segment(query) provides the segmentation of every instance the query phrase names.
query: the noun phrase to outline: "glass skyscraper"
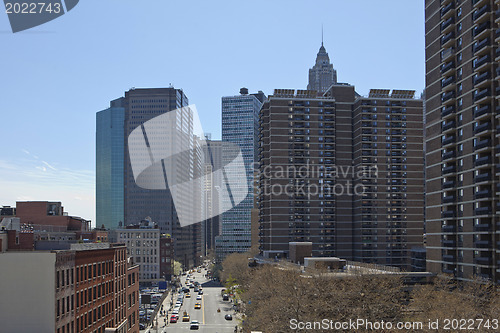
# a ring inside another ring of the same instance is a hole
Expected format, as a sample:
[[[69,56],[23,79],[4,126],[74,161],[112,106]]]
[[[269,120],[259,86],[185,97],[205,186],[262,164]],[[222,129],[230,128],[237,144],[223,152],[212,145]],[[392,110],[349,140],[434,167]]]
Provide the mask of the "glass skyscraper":
[[[111,107],[97,114],[96,145],[96,226],[104,224],[105,228],[114,229],[118,227],[121,220],[124,226],[138,223],[148,217],[158,225],[162,233],[166,233],[172,235],[175,259],[187,267],[191,267],[199,263],[201,251],[200,246],[200,223],[181,227],[170,189],[149,189],[138,186],[134,177],[130,157],[128,141],[130,134],[137,128],[144,128],[145,123],[159,116],[188,105],[188,99],[182,89],[167,88],[132,89],[126,92],[124,97],[111,101]],[[187,149],[193,155],[191,160],[189,154],[178,156],[188,160],[180,167],[170,168],[177,181],[183,181],[201,173],[202,162],[198,156],[201,148],[195,149],[192,137],[190,142],[183,142],[190,145]],[[186,111],[180,111],[174,125],[188,130],[193,128],[193,115]],[[194,191],[189,198],[182,200],[187,202],[197,195],[201,196],[201,188],[198,193]],[[200,209],[192,209],[193,214],[201,214]],[[195,204],[202,200],[193,200]],[[172,141],[164,143],[173,145]]]
[[[222,97],[222,143],[226,142],[237,145],[241,150],[246,168],[247,184],[242,183],[242,187],[235,189],[231,188],[232,191],[247,191],[243,186],[248,186],[248,195],[242,202],[222,215],[221,235],[216,238],[216,250],[217,260],[221,261],[229,254],[237,252],[245,252],[249,250],[251,246],[251,210],[253,206],[253,188],[252,190],[254,167],[254,163],[257,159],[257,149],[258,117],[259,111],[264,101],[265,97],[264,93],[260,91],[255,94],[248,94],[248,89],[242,88],[239,96],[234,96]],[[223,164],[225,165],[230,162],[228,159],[231,154],[225,153],[226,146],[223,145]],[[222,202],[224,209],[231,207],[231,203],[226,200]]]
[[[125,109],[123,105],[123,97],[110,102],[110,107],[97,113],[96,118],[96,224],[99,227],[104,224],[105,228],[112,229],[118,227],[119,221],[124,222],[124,184],[123,180],[124,164],[124,129]]]

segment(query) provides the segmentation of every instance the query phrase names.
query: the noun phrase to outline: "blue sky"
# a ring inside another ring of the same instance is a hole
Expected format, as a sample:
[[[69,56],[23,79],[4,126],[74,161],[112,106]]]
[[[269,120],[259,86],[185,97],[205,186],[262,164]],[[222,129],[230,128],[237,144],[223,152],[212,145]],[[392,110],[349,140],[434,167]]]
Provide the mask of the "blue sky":
[[[414,89],[419,95],[424,87],[424,3],[418,0],[351,0],[301,1],[295,0],[251,1],[174,1],[86,0],[80,2],[73,10],[57,19],[28,31],[12,34],[6,14],[0,13],[1,64],[0,85],[0,110],[2,117],[0,136],[3,147],[0,159],[0,205],[15,205],[16,200],[60,200],[70,214],[94,220],[95,114],[109,105],[109,101],[122,95],[132,87],[166,87],[170,85],[183,89],[192,104],[196,104],[205,132],[211,132],[214,139],[220,137],[220,100],[222,96],[238,94],[240,87],[248,87],[251,93],[261,90],[270,95],[275,88],[306,89],[308,70],[312,66],[321,43],[321,24],[324,28],[324,44],[337,71],[339,81],[354,84],[359,94],[366,95],[370,88]]]

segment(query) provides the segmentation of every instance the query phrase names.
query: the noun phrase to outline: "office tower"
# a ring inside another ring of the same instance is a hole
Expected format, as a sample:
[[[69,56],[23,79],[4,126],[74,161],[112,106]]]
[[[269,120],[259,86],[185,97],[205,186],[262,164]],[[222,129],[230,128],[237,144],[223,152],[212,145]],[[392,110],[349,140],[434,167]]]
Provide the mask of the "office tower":
[[[336,71],[331,63],[327,52],[322,41],[322,44],[317,55],[316,61],[314,66],[309,70],[309,83],[307,86],[307,90],[315,90],[319,93],[325,93],[330,86],[337,83],[337,75]]]
[[[353,165],[361,171],[367,171],[367,175],[359,175],[355,183],[366,187],[362,195],[353,197],[354,259],[361,261],[396,266],[411,270],[411,252],[422,248],[424,228],[424,185],[423,120],[422,99],[414,99],[414,91],[377,89],[372,89],[368,97],[358,97],[353,106]]]
[[[291,246],[301,242],[312,242],[312,256],[335,256],[351,260],[396,266],[407,269],[411,267],[411,248],[422,247],[423,221],[423,196],[422,101],[414,98],[414,91],[372,90],[368,97],[359,96],[350,84],[334,84],[322,95],[306,90],[276,89],[264,104],[260,113],[260,143],[259,158],[260,164],[259,223],[260,252],[266,257],[288,257]]]
[[[207,135],[206,140],[206,144],[203,148],[204,152],[204,167],[205,181],[203,193],[203,197],[205,218],[201,225],[202,231],[204,248],[202,250],[203,254],[207,255],[209,251],[215,250],[215,237],[220,234],[219,228],[220,226],[220,215],[213,215],[219,210],[220,200],[220,191],[222,184],[222,180],[219,173],[214,173],[215,170],[220,170],[222,166],[222,141],[218,140],[211,140],[210,135]]]
[[[97,140],[96,159],[99,163],[106,160],[109,150],[117,163],[109,167],[106,163],[98,164],[96,170],[96,180],[103,180],[102,184],[97,183],[98,193],[111,193],[116,200],[102,203],[98,199],[97,206],[103,207],[100,211],[118,211],[123,210],[123,225],[136,224],[148,216],[158,224],[162,233],[170,234],[173,239],[175,259],[179,261],[186,267],[192,267],[200,257],[198,227],[193,225],[181,228],[169,189],[145,189],[137,185],[133,174],[128,146],[129,135],[137,128],[142,126],[146,122],[156,117],[188,105],[188,100],[182,89],[168,88],[132,89],[126,92],[124,97],[112,102],[110,109],[102,111],[102,115],[98,115],[98,122],[102,121],[97,127],[96,138],[119,137],[119,127],[122,131],[122,152],[119,146],[109,148],[110,139]],[[175,157],[184,160],[182,168],[174,167],[166,163],[174,163],[173,158],[163,163],[171,172],[176,181],[181,182],[201,173],[201,161],[195,158],[200,150],[196,148],[194,136],[192,136],[193,126],[193,113],[186,109],[177,112],[173,130],[169,135],[180,129],[188,131],[187,136],[188,140],[182,141],[182,148],[192,153],[181,154]],[[120,127],[118,118],[113,118],[113,125],[108,125],[110,114],[118,114],[123,111],[124,116]],[[136,157],[144,158],[144,163],[150,163],[150,157],[139,151]],[[117,179],[122,176],[122,190],[118,189],[120,182],[105,181],[110,178]],[[178,144],[177,136],[164,144],[171,145]],[[191,214],[200,214],[200,209],[192,207]],[[118,221],[111,221],[110,227],[118,227]],[[123,159],[123,168],[117,167],[119,159]],[[200,204],[201,200],[192,200],[193,204]],[[123,195],[122,208],[118,198]],[[201,197],[201,190],[195,193]],[[97,225],[102,224],[99,219],[98,215]]]
[[[237,188],[231,188],[233,194],[238,191],[249,192],[244,200],[235,207],[231,209],[232,203],[226,200],[222,202],[224,209],[230,209],[222,214],[222,226],[221,235],[216,238],[216,252],[217,260],[222,260],[226,255],[236,252],[244,252],[250,249],[251,245],[251,210],[253,206],[253,192],[252,187],[253,181],[254,163],[256,161],[257,151],[258,114],[265,97],[264,93],[260,91],[255,94],[248,94],[248,89],[242,88],[239,96],[234,96],[222,97],[222,122],[223,164],[225,165],[231,162],[230,158],[229,147],[223,144],[226,142],[238,146],[241,150],[246,170],[246,179],[242,180],[242,186]],[[245,185],[243,181],[248,182]]]
[[[449,0],[427,0],[425,4],[426,28],[426,184],[427,269],[432,272],[442,272],[451,274],[461,281],[479,277],[500,282],[499,211],[500,174],[498,148],[500,132],[499,119],[499,89],[500,70],[498,63],[500,58],[499,1],[487,0],[459,1]]]
[[[96,115],[96,226],[103,226],[108,229],[117,228],[120,222],[124,222],[124,180],[123,176],[124,172],[124,119],[125,115],[124,98],[121,98],[111,101],[109,108],[99,112]]]

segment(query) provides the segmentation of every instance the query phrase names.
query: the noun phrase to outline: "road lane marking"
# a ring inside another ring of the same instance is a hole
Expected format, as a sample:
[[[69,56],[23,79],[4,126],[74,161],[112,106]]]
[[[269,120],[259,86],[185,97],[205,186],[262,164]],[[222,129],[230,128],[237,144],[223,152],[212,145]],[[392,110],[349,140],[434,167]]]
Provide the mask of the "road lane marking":
[[[204,307],[205,309],[204,304],[204,296],[202,296],[202,312],[203,324],[205,324],[205,314]]]

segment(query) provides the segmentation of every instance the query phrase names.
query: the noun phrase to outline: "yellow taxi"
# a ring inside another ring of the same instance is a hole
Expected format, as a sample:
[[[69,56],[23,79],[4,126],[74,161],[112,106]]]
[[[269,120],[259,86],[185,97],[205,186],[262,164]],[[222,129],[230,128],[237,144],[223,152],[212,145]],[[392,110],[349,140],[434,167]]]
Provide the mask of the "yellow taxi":
[[[190,320],[190,316],[186,313],[188,312],[184,312],[182,319],[183,322],[189,322]]]
[[[186,298],[190,298],[191,296],[188,292],[185,296]]]
[[[201,304],[202,303],[199,302],[195,303],[195,307],[193,308],[197,309],[201,309]]]

